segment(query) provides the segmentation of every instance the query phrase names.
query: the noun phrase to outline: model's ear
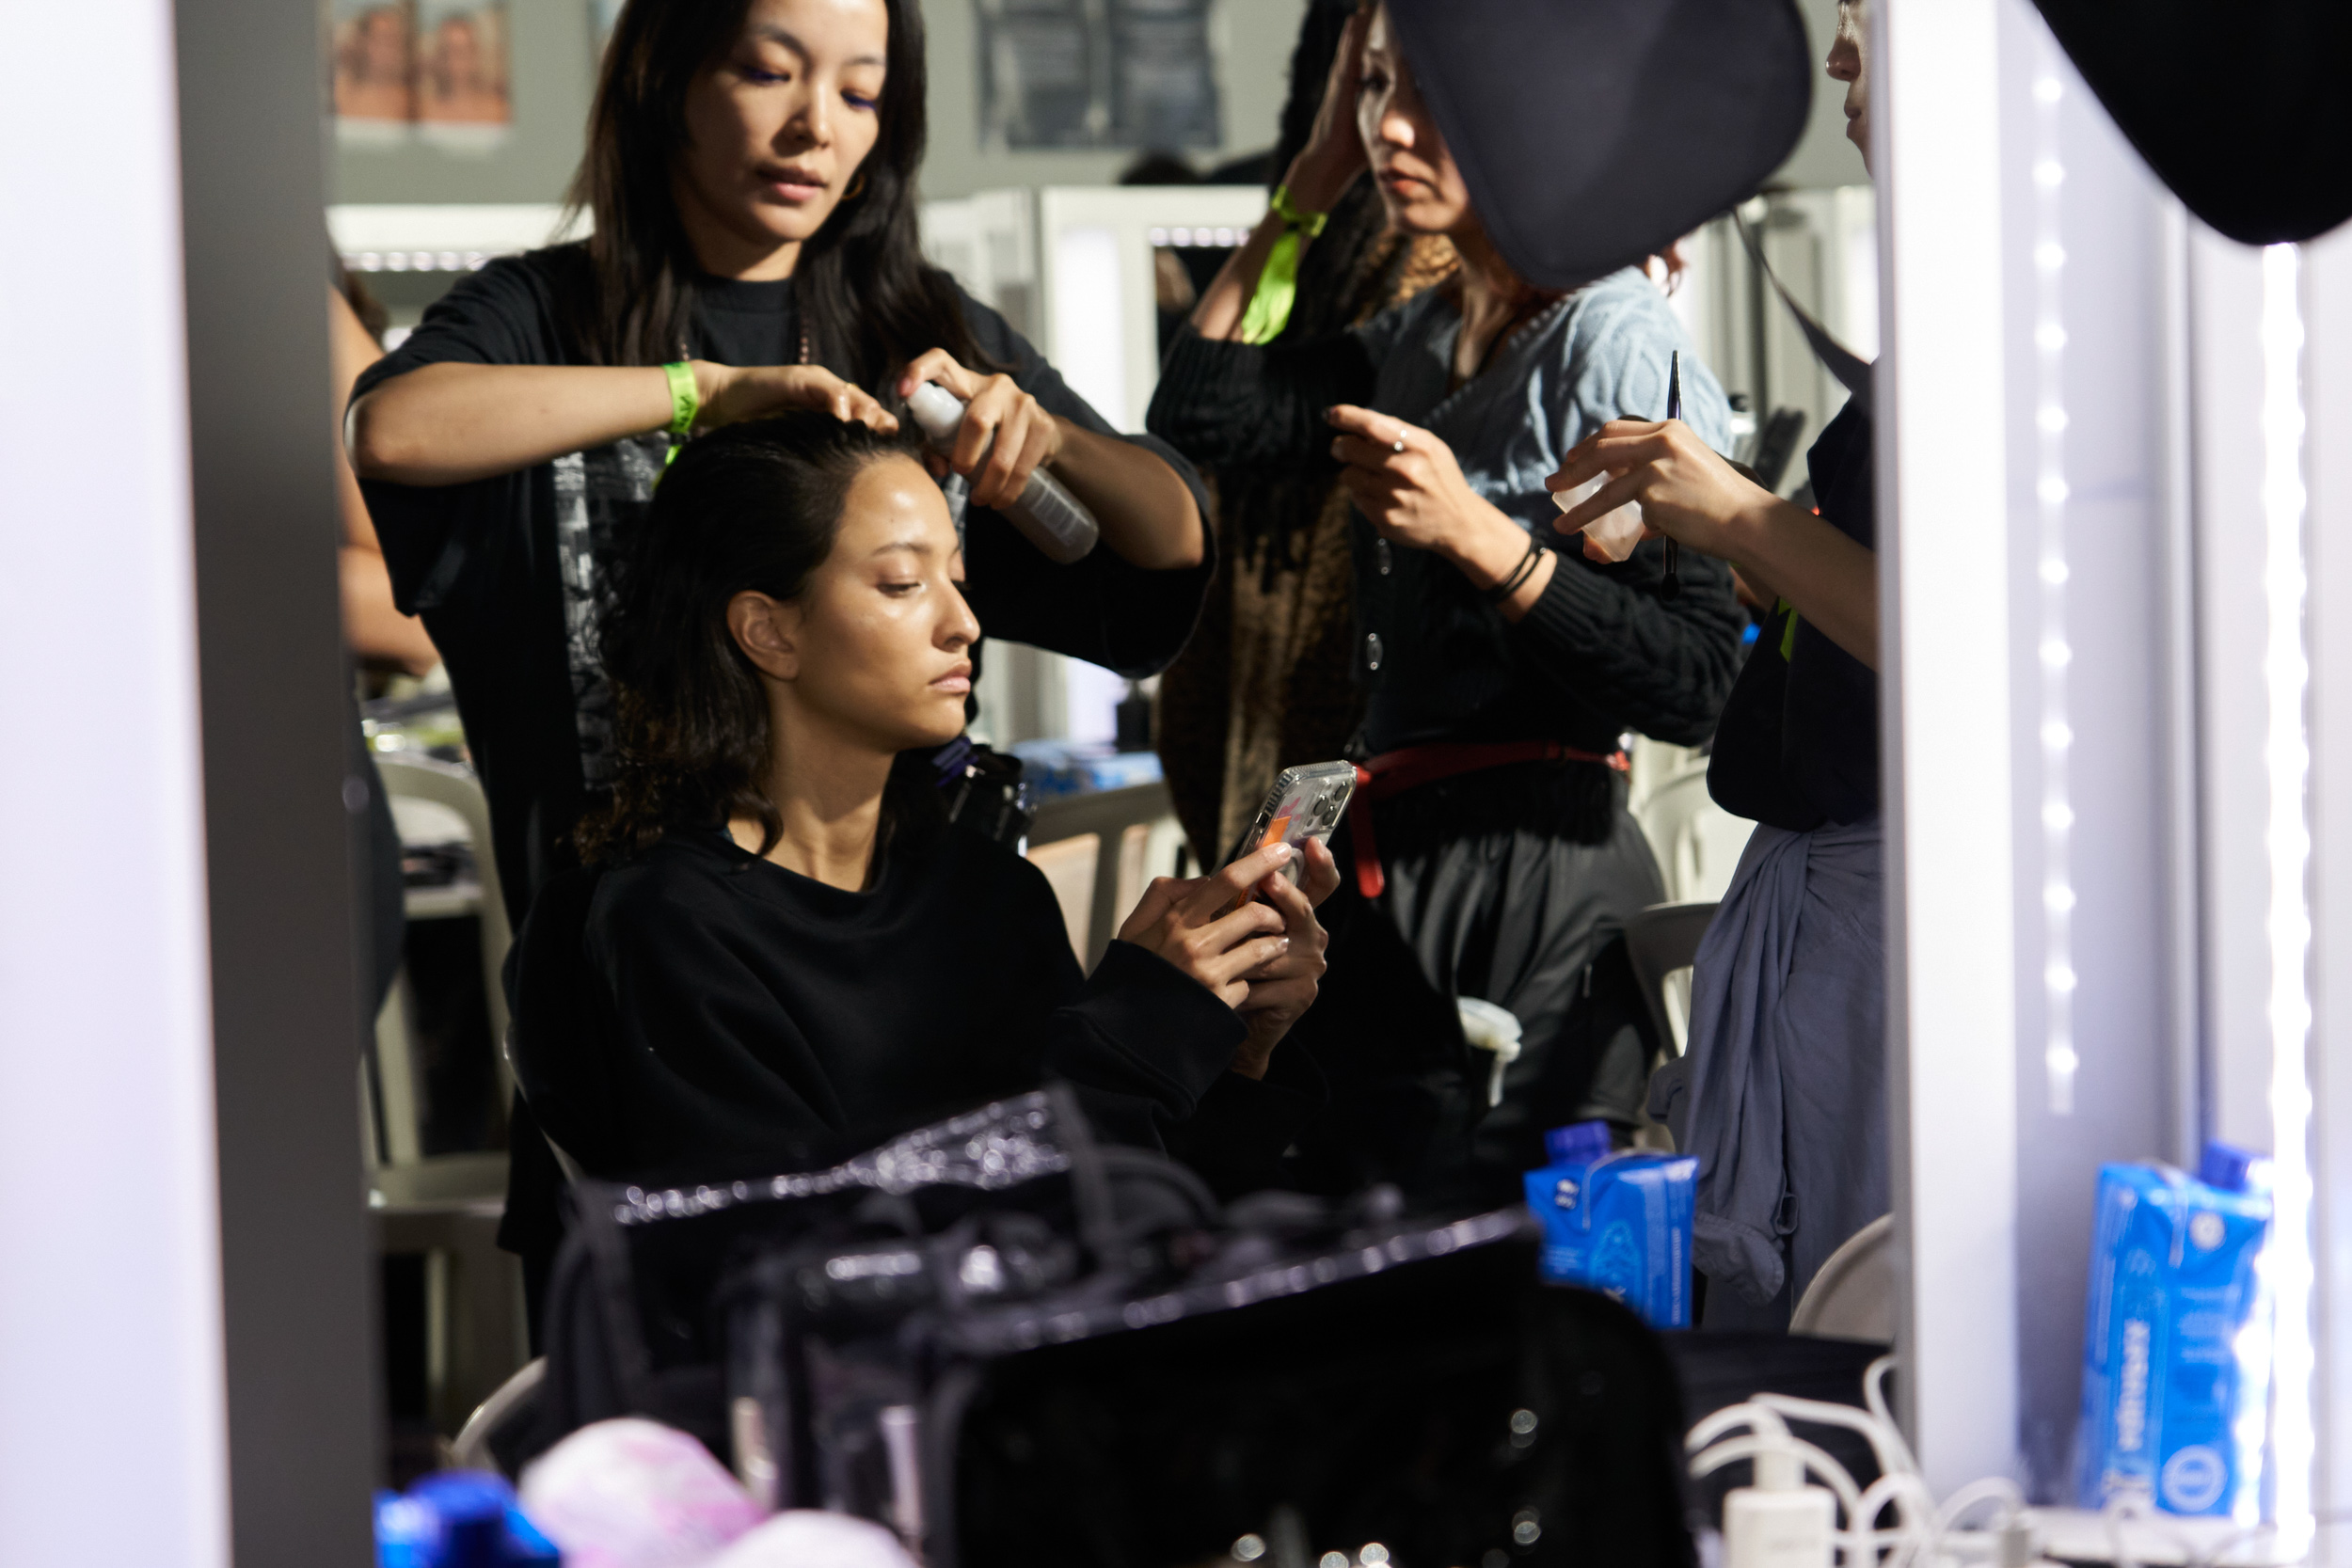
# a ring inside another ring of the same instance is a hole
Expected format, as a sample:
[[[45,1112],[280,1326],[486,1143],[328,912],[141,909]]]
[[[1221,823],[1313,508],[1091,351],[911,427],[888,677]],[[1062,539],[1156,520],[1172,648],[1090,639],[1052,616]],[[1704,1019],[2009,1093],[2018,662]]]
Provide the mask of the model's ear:
[[[727,606],[727,625],[737,644],[758,671],[774,679],[787,681],[797,678],[801,613],[798,605],[776,600],[761,593],[747,590],[733,596]]]

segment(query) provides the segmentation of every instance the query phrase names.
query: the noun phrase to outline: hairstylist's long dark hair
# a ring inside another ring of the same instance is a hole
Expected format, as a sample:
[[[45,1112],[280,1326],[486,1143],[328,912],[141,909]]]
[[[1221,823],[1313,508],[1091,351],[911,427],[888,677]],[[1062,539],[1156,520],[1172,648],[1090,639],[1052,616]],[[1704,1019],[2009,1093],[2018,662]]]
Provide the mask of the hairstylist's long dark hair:
[[[675,358],[687,337],[696,262],[672,197],[674,164],[686,140],[685,102],[692,82],[739,39],[750,0],[628,0],[608,46],[588,127],[588,147],[567,198],[569,209],[593,215],[595,230],[587,243],[589,287],[566,302],[569,332],[583,361],[599,364],[660,364]],[[826,224],[803,247],[794,277],[813,360],[872,390],[912,357],[934,346],[970,367],[980,359],[950,278],[922,261],[914,190],[926,142],[926,71],[922,24],[916,0],[883,0],[889,31],[877,142]]]
[[[726,620],[728,603],[736,594],[753,590],[783,602],[798,597],[834,546],[848,493],[861,471],[879,459],[914,450],[906,436],[882,436],[823,413],[797,413],[728,426],[688,444],[663,478],[646,517],[630,531],[604,578],[598,649],[615,697],[616,781],[610,803],[582,820],[576,840],[585,861],[619,859],[649,847],[668,831],[749,817],[762,824],[764,855],[781,838],[782,820],[765,787],[773,739],[762,677],[737,645]],[[884,795],[885,835],[938,815],[941,809],[920,755],[911,753]]]

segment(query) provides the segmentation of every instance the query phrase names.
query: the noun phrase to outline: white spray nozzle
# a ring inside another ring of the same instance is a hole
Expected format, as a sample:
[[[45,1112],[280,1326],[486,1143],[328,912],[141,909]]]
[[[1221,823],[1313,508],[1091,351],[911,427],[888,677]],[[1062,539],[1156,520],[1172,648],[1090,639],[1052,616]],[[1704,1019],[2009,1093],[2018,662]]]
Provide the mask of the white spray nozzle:
[[[933,382],[919,383],[908,400],[910,412],[926,437],[934,447],[944,449],[951,445],[964,415],[965,403]]]
[[[1034,546],[1057,563],[1067,564],[1082,559],[1092,550],[1099,537],[1099,528],[1091,513],[1042,467],[1032,472],[1020,497],[999,510]],[[952,447],[964,418],[967,404],[938,385],[924,381],[908,397],[909,413],[934,450],[943,453]]]

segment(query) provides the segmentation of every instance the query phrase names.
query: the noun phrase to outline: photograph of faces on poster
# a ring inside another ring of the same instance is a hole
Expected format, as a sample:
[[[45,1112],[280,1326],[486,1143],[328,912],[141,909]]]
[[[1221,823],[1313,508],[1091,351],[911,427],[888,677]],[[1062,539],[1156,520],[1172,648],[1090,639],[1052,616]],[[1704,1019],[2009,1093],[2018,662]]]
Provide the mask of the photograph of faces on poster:
[[[332,0],[333,102],[341,140],[364,144],[420,139],[459,150],[485,150],[502,142],[512,122],[509,24],[505,0]]]
[[[369,128],[398,133],[414,119],[412,52],[414,26],[412,8],[403,0],[334,0],[330,17],[330,55],[333,109],[340,126],[348,129]]]
[[[511,123],[507,12],[503,4],[469,0],[421,0],[417,13],[417,96],[419,123],[427,127],[505,127]]]
[[[1221,146],[1221,117],[1211,33],[1212,0],[973,0],[977,24],[983,143],[1011,148],[1128,148],[1170,150]]]

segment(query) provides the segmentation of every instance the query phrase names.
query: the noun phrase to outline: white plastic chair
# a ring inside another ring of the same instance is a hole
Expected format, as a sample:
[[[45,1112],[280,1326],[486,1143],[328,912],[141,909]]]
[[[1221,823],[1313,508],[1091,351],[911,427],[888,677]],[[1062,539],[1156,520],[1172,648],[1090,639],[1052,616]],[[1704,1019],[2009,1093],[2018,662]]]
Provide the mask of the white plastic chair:
[[[1651,789],[1633,813],[1656,854],[1670,903],[1718,903],[1728,888],[1754,825],[1724,811],[1708,797],[1705,769],[1680,773]]]
[[[1793,1335],[1892,1344],[1895,1335],[1895,1266],[1891,1215],[1883,1215],[1868,1223],[1832,1253],[1805,1290],[1790,1319],[1789,1332]]]
[[[423,1254],[426,1259],[427,1380],[436,1420],[453,1423],[528,1359],[528,1336],[519,1261],[495,1245],[503,1209],[508,1159],[501,1150],[427,1156],[421,1152],[421,1099],[402,987],[396,985],[376,1022],[377,1079],[382,1087],[383,1139],[377,1147],[370,1110],[367,1143],[376,1150],[370,1173],[370,1204],[380,1255]],[[485,798],[469,769],[425,758],[379,752],[376,762],[398,817],[404,802],[423,801],[460,819],[473,850],[478,884],[412,891],[407,901],[411,920],[473,913],[478,916],[490,1040],[503,1041],[509,1024],[501,972],[512,938],[497,876]],[[501,1051],[494,1052],[501,1094],[511,1087],[511,1072]]]
[[[506,1421],[533,1403],[547,1374],[547,1359],[543,1355],[526,1362],[475,1407],[451,1444],[451,1465],[454,1468],[499,1473],[501,1468],[491,1448],[492,1439]]]

